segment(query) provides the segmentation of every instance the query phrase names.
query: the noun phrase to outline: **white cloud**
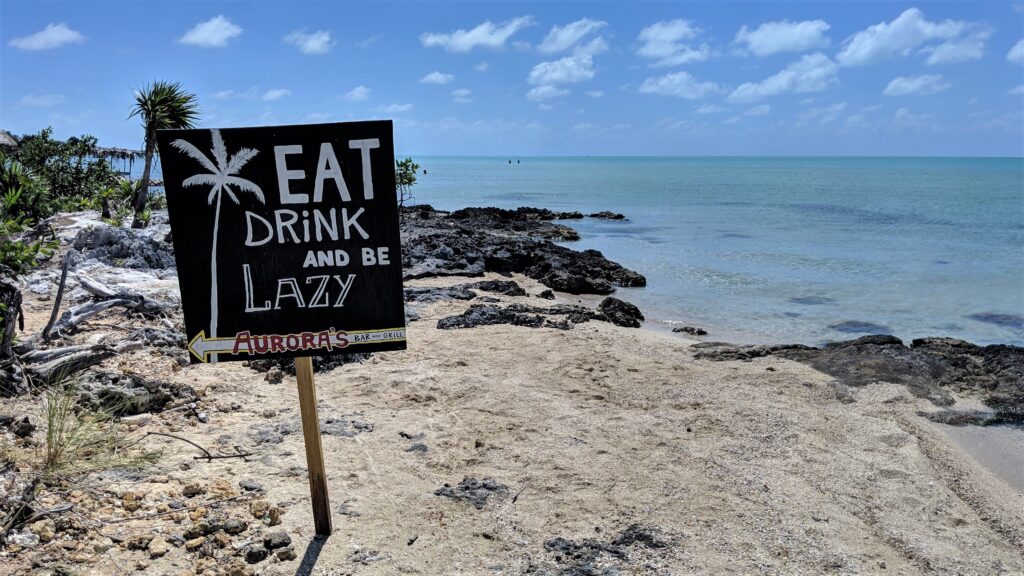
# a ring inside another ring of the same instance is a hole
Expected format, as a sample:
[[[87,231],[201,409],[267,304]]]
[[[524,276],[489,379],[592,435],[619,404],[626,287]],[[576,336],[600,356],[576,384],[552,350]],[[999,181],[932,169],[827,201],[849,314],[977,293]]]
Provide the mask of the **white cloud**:
[[[454,75],[443,73],[439,71],[432,71],[419,80],[420,83],[427,84],[443,85],[451,82],[455,79]]]
[[[535,65],[528,76],[528,83],[536,85],[543,85],[565,83],[576,83],[592,79],[594,75],[592,56],[586,54],[564,57],[556,61],[544,62]]]
[[[916,95],[929,95],[944,91],[952,85],[945,81],[941,75],[917,75],[919,76],[898,77],[894,78],[886,87],[883,94],[887,96]]]
[[[279,100],[292,94],[290,90],[281,88],[275,89],[270,89],[265,92],[261,97],[262,100],[267,101],[274,101]]]
[[[311,55],[328,53],[335,43],[332,39],[331,34],[327,31],[322,30],[310,33],[303,30],[292,32],[284,38],[285,42],[297,46],[302,53]]]
[[[1017,64],[1024,64],[1024,39],[1020,39],[1007,53],[1006,58],[1009,62]]]
[[[744,115],[749,116],[756,116],[767,115],[771,110],[770,106],[766,104],[756,106],[752,107],[744,111]]]
[[[1024,84],[1020,84],[1015,87],[1008,92],[1011,95],[1024,95]]]
[[[542,85],[532,88],[527,94],[527,99],[534,101],[542,101],[548,99],[564,96],[571,92],[567,89],[563,89],[550,85]]]
[[[711,55],[711,51],[707,43],[695,48],[681,41],[695,39],[703,32],[690,21],[678,19],[669,21],[661,21],[645,28],[639,33],[638,40],[642,44],[637,51],[637,55],[654,61],[651,67],[669,67],[707,60]]]
[[[452,91],[451,94],[453,98],[453,102],[458,103],[472,103],[472,91],[469,89],[461,88]]]
[[[558,53],[574,47],[586,36],[606,26],[606,22],[584,18],[561,27],[555,25],[537,48],[538,52],[546,54]],[[593,39],[587,44],[578,47],[578,53],[584,53],[595,54],[607,50],[607,45],[603,39],[599,37]]]
[[[553,109],[554,107],[553,105],[546,103],[542,103],[538,105],[538,108],[543,111],[549,111]]]
[[[365,50],[369,48],[378,40],[382,37],[381,33],[367,38],[355,43],[355,47]]]
[[[227,45],[228,41],[240,35],[244,31],[221,14],[204,22],[198,23],[178,40],[180,43],[202,47],[223,47]]]
[[[495,24],[488,20],[470,30],[459,29],[450,33],[423,33],[420,37],[421,43],[426,47],[441,47],[450,52],[468,52],[477,47],[496,49],[503,48],[510,37],[520,30],[532,24],[534,20],[528,16],[523,16]]]
[[[828,46],[830,41],[824,34],[830,29],[830,25],[822,20],[815,20],[796,22],[784,20],[764,23],[754,30],[750,30],[744,25],[735,36],[735,43],[745,45],[747,50],[757,56],[761,57],[784,52],[802,52]]]
[[[46,107],[58,105],[64,101],[64,96],[61,94],[30,94],[23,96],[20,100],[21,106],[40,107]]]
[[[647,78],[638,89],[639,93],[673,96],[688,99],[700,99],[722,90],[718,84],[709,81],[701,82],[687,72],[677,72],[654,78]]]
[[[361,102],[367,100],[371,93],[371,89],[363,85],[360,85],[342,95],[344,99],[354,102]]]
[[[85,43],[86,37],[63,22],[55,24],[50,22],[43,30],[29,36],[14,38],[10,40],[9,44],[18,49],[34,51],[57,48],[69,44]]]
[[[485,72],[489,70],[490,66],[488,62],[487,61],[483,61],[474,66],[474,69],[480,72]]]
[[[983,27],[964,37],[947,41],[933,47],[931,46],[924,48],[920,51],[930,54],[926,61],[929,65],[958,63],[982,59],[985,52],[985,43],[992,33],[991,28]]]
[[[414,106],[409,103],[394,103],[387,106],[381,106],[377,108],[377,111],[387,114],[393,114],[405,112],[409,111]]]
[[[845,41],[836,59],[839,64],[846,66],[863,65],[898,56],[905,56],[921,45],[934,40],[950,40],[956,38],[973,27],[969,22],[948,20],[940,22],[929,22],[918,8],[909,8],[891,22],[884,22],[873,25],[853,35]]]
[[[719,106],[710,104],[706,104],[699,107],[695,109],[695,113],[700,114],[712,114],[717,113],[724,112],[726,109]]]
[[[591,90],[593,91],[588,91],[587,90],[586,95],[592,98],[601,98],[605,95],[604,94],[603,90]]]
[[[813,108],[806,110],[799,115],[796,125],[803,126],[816,121],[817,126],[822,126],[830,124],[838,118],[847,107],[846,102],[841,102],[826,106]]]
[[[799,61],[790,64],[782,71],[759,82],[750,82],[742,84],[730,94],[729,99],[738,102],[749,102],[785,93],[802,93],[823,91],[837,82],[838,66],[821,52],[803,56]]]

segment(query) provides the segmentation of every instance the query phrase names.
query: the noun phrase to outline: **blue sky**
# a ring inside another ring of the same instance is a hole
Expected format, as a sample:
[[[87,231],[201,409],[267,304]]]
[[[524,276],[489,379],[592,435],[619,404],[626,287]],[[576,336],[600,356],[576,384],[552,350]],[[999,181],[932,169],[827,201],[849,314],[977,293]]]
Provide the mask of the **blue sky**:
[[[202,126],[220,127],[394,118],[398,153],[420,155],[1024,155],[1024,16],[1021,2],[590,2],[362,3],[320,2],[65,2],[1,0],[0,11],[0,127],[19,134],[53,126],[58,136],[91,133],[108,145],[141,148],[142,130],[127,116],[135,89],[156,78],[179,81],[199,96]]]

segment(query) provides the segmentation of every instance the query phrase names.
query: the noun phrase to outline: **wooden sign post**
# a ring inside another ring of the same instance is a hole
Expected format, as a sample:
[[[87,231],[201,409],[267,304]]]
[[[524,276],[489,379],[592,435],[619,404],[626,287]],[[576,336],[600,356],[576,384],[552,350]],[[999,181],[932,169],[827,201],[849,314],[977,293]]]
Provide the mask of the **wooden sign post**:
[[[312,361],[311,357],[300,357],[295,359],[298,392],[308,471],[315,530],[318,535],[330,535],[332,531],[332,524],[326,476],[322,450]]]
[[[316,125],[158,131],[157,138],[161,158],[190,357],[193,364],[271,358],[294,358],[316,534],[329,535],[332,527],[311,356],[401,350],[406,348],[398,210],[394,176],[393,134],[390,120]]]

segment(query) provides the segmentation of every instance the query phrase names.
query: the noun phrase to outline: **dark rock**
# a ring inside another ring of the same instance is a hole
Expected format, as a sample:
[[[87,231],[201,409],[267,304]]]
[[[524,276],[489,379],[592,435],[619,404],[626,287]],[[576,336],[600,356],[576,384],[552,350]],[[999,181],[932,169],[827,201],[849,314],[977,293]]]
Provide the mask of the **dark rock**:
[[[28,415],[17,416],[5,415],[0,415],[0,427],[10,430],[16,437],[23,438],[29,437],[36,429],[36,425],[33,423]]]
[[[251,480],[243,480],[238,483],[241,489],[246,492],[261,492],[264,490],[263,486],[259,483],[255,481]]]
[[[674,327],[671,332],[678,333],[685,333],[693,335],[706,335],[708,331],[698,327],[685,326],[681,327]]]
[[[185,384],[145,378],[136,374],[117,372],[87,371],[81,374],[78,380],[78,405],[94,410],[99,409],[107,411],[117,416],[124,416],[145,413],[157,413],[162,411],[169,405],[180,405],[197,399],[195,389]]]
[[[1024,348],[1007,345],[978,346],[961,340],[946,338],[925,338],[914,340],[908,348],[897,338],[887,335],[871,335],[848,341],[832,343],[820,348],[797,345],[755,346],[735,346],[719,343],[697,344],[695,358],[713,360],[745,360],[761,356],[774,355],[805,363],[837,379],[841,385],[855,388],[880,381],[905,385],[912,394],[928,399],[938,406],[950,406],[953,402],[950,392],[979,396],[986,405],[994,411],[994,419],[983,419],[987,423],[1024,423]]]
[[[147,345],[160,348],[167,347],[184,349],[186,346],[186,339],[184,334],[175,330],[151,327],[144,327],[133,330],[129,335],[129,339],[135,341],[140,341]]]
[[[470,328],[487,325],[506,324],[536,328],[544,327],[547,320],[539,314],[525,314],[511,311],[507,308],[502,308],[492,305],[477,304],[469,307],[466,311],[459,315],[447,317],[440,319],[437,324],[437,329],[455,329]]]
[[[526,292],[519,284],[513,281],[505,280],[484,280],[462,285],[466,288],[480,290],[510,296],[525,296]]]
[[[918,414],[925,417],[934,422],[955,426],[975,425],[982,426],[1000,423],[1000,420],[993,411],[973,410],[960,410],[948,409],[934,412],[919,412]]]
[[[549,289],[542,290],[537,296],[542,299],[555,300],[555,295],[553,291]]]
[[[292,544],[292,538],[284,531],[277,531],[264,536],[263,545],[266,549],[271,551],[289,546]]]
[[[403,224],[403,268],[406,279],[449,275],[478,276],[487,271],[502,273],[521,273],[553,289],[578,294],[586,293],[609,294],[618,286],[642,286],[646,284],[644,277],[604,258],[599,251],[589,250],[578,252],[537,237],[536,224],[544,222],[538,217],[532,216],[520,218],[513,215],[517,211],[498,211],[494,209],[469,209],[447,216],[439,214],[433,217],[411,219]],[[531,214],[545,212],[537,209],[521,209]]]
[[[281,549],[276,552],[276,556],[279,560],[284,561],[288,561],[295,560],[297,557],[294,547],[291,546]]]
[[[600,312],[606,317],[609,322],[621,326],[635,328],[639,328],[644,317],[638,308],[632,304],[618,299],[614,297],[607,297],[600,303],[599,308]]]
[[[589,217],[594,218],[609,220],[624,220],[625,216],[620,213],[616,213],[609,211],[602,211],[590,214],[589,213]]]
[[[411,440],[420,440],[424,438],[425,434],[421,432],[421,433],[412,434],[404,431],[400,431],[399,436],[404,439]]]
[[[404,287],[404,296],[405,302],[414,302],[426,304],[439,301],[456,299],[459,300],[473,300],[477,295],[465,287],[465,285],[445,287]]]
[[[453,487],[447,484],[436,490],[433,494],[469,503],[479,510],[484,508],[489,497],[493,496],[505,496],[508,492],[507,486],[501,484],[490,478],[480,480],[474,477],[465,477],[459,484]]]
[[[373,423],[355,419],[351,416],[362,416],[358,413],[339,416],[329,416],[323,419],[323,423],[321,427],[321,434],[330,436],[353,437],[361,433],[373,431],[374,427]]]
[[[312,357],[312,362],[315,373],[325,373],[348,364],[364,362],[372,355],[368,353],[352,353],[346,354]],[[275,368],[284,373],[295,376],[294,360],[290,359],[283,359],[272,358],[266,359],[251,360],[247,362],[248,367],[259,372],[268,372]]]
[[[81,252],[85,259],[96,259],[106,264],[121,267],[139,269],[166,269],[176,267],[171,244],[160,242],[133,230],[104,225],[87,227],[78,233],[72,243],[73,247]]]
[[[425,453],[429,450],[426,444],[420,443],[415,443],[406,449],[405,452],[418,452]]]
[[[223,522],[222,529],[228,534],[236,535],[242,533],[248,528],[248,524],[246,521],[235,518],[230,518]]]
[[[616,546],[629,546],[638,543],[648,548],[664,548],[668,546],[667,542],[661,539],[658,529],[654,527],[632,524],[620,533],[611,543]]]
[[[533,237],[560,240],[579,240],[579,235],[573,228],[550,222],[557,219],[575,219],[582,218],[582,214],[577,212],[555,212],[540,208],[521,207],[515,210],[508,210],[496,208],[466,208],[450,213],[449,218],[460,222],[465,226],[502,232],[513,232]]]
[[[270,552],[262,545],[255,545],[250,545],[244,548],[243,552],[246,562],[250,564],[256,564],[266,559]]]

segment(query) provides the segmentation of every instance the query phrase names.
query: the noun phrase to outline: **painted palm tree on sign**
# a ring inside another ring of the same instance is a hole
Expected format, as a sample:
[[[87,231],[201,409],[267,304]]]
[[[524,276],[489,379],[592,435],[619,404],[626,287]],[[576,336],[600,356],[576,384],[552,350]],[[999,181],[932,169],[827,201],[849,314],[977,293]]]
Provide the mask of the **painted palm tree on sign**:
[[[196,161],[211,172],[191,176],[182,182],[183,187],[201,186],[206,185],[211,186],[208,198],[208,204],[216,204],[214,218],[211,261],[210,339],[217,336],[218,309],[217,274],[217,248],[219,221],[222,197],[225,192],[236,205],[241,203],[235,191],[252,193],[261,203],[265,203],[263,192],[255,183],[237,176],[240,169],[248,162],[257,155],[258,151],[251,148],[243,148],[230,157],[219,129],[211,130],[213,161],[192,144],[180,138],[172,142],[172,146]]]

